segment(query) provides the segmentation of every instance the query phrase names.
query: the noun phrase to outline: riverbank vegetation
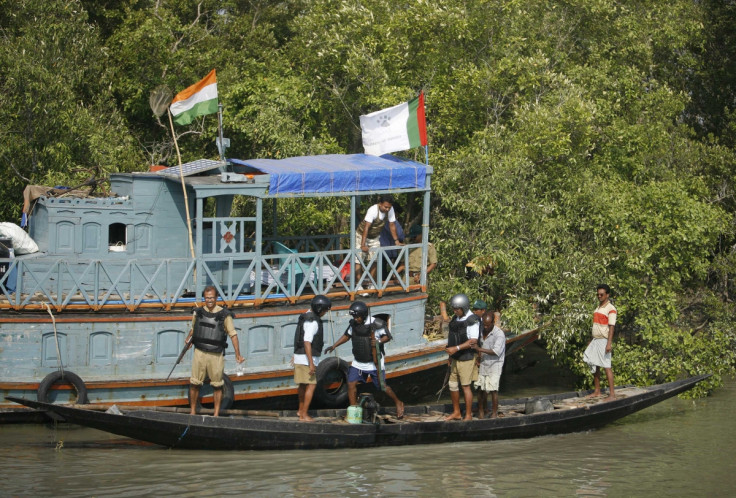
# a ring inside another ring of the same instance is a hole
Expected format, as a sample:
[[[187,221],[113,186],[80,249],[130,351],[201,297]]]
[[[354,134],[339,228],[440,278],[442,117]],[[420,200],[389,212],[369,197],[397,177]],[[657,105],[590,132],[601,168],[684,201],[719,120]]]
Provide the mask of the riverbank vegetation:
[[[736,41],[732,30],[736,9],[732,2],[597,0],[448,0],[405,2],[390,0],[201,0],[0,0],[0,160],[4,172],[0,209],[3,220],[18,220],[26,183],[76,186],[116,171],[146,170],[150,164],[175,163],[175,152],[164,121],[153,116],[148,103],[150,92],[161,84],[179,92],[216,67],[230,157],[283,157],[306,154],[362,152],[358,116],[408,100],[424,89],[434,179],[431,235],[440,255],[440,266],[431,278],[430,307],[460,290],[500,308],[507,326],[516,330],[542,326],[545,345],[555,359],[583,376],[582,352],[589,337],[596,283],[610,284],[619,315],[613,362],[618,381],[650,384],[704,371],[716,374],[699,394],[719,385],[723,376],[734,372],[736,341],[733,298],[736,293],[736,153]],[[177,130],[184,160],[215,156],[216,119],[212,116]],[[294,230],[344,230],[347,225],[337,202],[332,216],[293,216]],[[414,199],[401,199],[403,222],[412,221]],[[472,261],[482,273],[465,279],[465,263]],[[404,153],[423,162],[419,150]]]

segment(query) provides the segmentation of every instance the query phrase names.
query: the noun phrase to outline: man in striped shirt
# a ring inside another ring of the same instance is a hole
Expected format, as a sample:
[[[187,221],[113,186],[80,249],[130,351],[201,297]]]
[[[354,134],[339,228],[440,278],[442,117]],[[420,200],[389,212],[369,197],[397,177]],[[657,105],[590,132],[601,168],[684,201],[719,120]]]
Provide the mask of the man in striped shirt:
[[[584,361],[589,365],[594,376],[594,391],[588,397],[601,396],[600,383],[600,369],[604,367],[609,387],[609,395],[604,401],[615,400],[614,378],[611,366],[611,357],[612,343],[617,314],[616,309],[610,301],[610,286],[601,283],[597,288],[597,297],[599,301],[599,305],[594,313],[593,319],[592,338],[584,353]]]

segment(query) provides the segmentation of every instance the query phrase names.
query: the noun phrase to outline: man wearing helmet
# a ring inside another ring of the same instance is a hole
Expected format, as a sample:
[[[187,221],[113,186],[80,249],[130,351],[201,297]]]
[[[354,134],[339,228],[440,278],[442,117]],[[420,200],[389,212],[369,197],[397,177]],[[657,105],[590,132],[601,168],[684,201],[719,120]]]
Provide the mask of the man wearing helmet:
[[[323,327],[322,318],[331,308],[331,302],[329,298],[323,295],[317,295],[311,300],[310,310],[300,315],[294,336],[294,379],[298,386],[298,396],[299,404],[297,413],[300,421],[313,421],[308,412],[316,385],[316,368],[322,353],[323,343]]]
[[[449,325],[448,343],[446,349],[449,359],[450,374],[448,384],[453,405],[453,412],[444,418],[447,420],[458,420],[462,418],[459,402],[460,398],[459,388],[462,387],[465,403],[465,420],[471,420],[473,396],[471,384],[474,380],[476,351],[472,350],[479,337],[479,318],[469,310],[470,306],[468,295],[462,294],[456,294],[451,298],[450,302],[454,315]]]
[[[392,338],[387,326],[383,320],[369,316],[369,310],[366,304],[360,301],[356,301],[350,305],[349,313],[352,317],[350,324],[344,335],[339,338],[334,344],[326,349],[327,354],[334,351],[337,347],[352,339],[353,353],[354,358],[348,373],[348,397],[351,405],[357,405],[357,383],[366,383],[369,375],[376,389],[381,390],[381,382],[384,386],[384,392],[394,401],[398,418],[403,418],[404,405],[393,391],[385,382],[384,344]],[[378,340],[381,359],[378,360],[375,345]],[[381,368],[380,379],[376,361],[380,361]]]

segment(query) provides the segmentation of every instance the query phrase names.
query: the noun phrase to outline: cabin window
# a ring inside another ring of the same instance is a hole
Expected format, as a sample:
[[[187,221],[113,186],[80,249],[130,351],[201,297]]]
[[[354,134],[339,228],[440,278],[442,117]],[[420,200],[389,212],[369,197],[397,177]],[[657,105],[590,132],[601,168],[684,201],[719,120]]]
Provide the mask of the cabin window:
[[[272,349],[272,340],[274,331],[274,327],[270,326],[256,326],[249,329],[247,335],[247,350],[248,354],[269,353]]]
[[[160,363],[170,364],[175,362],[184,346],[186,336],[185,332],[176,330],[166,330],[157,334],[156,355],[156,361]]]
[[[83,225],[82,250],[85,253],[96,253],[100,248],[100,232],[101,228],[98,223],[87,223]]]
[[[74,252],[75,234],[75,228],[73,222],[64,221],[56,223],[56,238],[55,242],[56,248],[56,253],[61,254],[70,254]]]
[[[293,350],[294,344],[294,332],[298,323],[299,322],[294,322],[285,324],[281,326],[282,348],[289,350]]]
[[[109,251],[121,252],[126,250],[127,240],[126,225],[123,223],[113,223],[109,225]]]
[[[58,350],[61,354],[61,362],[64,366],[68,364],[67,345],[67,338],[66,334],[60,333],[56,334],[52,333],[43,334],[42,341],[42,348],[41,355],[43,367],[59,367],[59,360],[57,352],[57,339],[58,341]]]
[[[89,365],[110,365],[112,362],[112,353],[113,337],[111,333],[105,332],[98,332],[90,335],[89,348]]]

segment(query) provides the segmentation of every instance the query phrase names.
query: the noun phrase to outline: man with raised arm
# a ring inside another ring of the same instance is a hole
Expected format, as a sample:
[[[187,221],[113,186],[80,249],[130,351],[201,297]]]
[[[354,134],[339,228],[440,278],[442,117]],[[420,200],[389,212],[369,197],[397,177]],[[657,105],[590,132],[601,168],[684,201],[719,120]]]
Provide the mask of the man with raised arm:
[[[334,351],[337,347],[352,339],[353,353],[354,358],[348,373],[348,397],[351,405],[357,405],[357,383],[366,383],[369,376],[377,390],[383,390],[392,400],[396,405],[397,418],[403,418],[404,405],[391,388],[385,382],[384,344],[390,341],[392,337],[385,321],[375,317],[369,316],[369,310],[366,304],[360,301],[356,301],[350,305],[349,312],[352,317],[350,324],[344,335],[337,340],[334,344],[326,349],[327,354]],[[379,342],[380,358],[378,358],[375,346],[377,340]],[[379,363],[381,367],[379,374],[378,367]]]

